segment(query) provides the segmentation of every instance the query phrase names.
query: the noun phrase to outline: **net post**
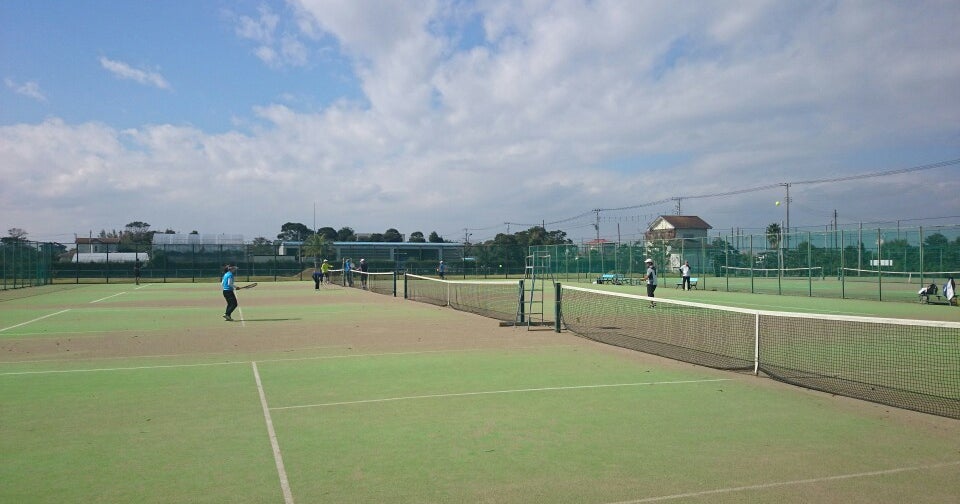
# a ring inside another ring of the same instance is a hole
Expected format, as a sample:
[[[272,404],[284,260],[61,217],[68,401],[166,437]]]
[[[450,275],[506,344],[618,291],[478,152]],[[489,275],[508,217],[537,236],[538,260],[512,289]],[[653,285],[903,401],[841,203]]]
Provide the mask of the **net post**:
[[[398,274],[396,270],[395,269],[392,273],[393,287],[392,291],[393,297],[397,297],[397,278]]]
[[[524,280],[520,279],[518,284],[519,292],[519,323],[522,324],[526,323],[525,304],[525,297]]]
[[[754,334],[755,338],[754,345],[754,375],[757,376],[759,375],[759,365],[760,343],[759,339],[760,337],[760,324],[759,322],[760,318],[760,314],[756,313],[754,316]]]
[[[561,325],[562,303],[561,298],[562,294],[562,290],[560,282],[556,282],[554,285],[555,289],[555,325],[554,329],[556,333],[561,333]]]
[[[404,278],[403,297],[404,299],[408,299],[408,291],[407,284],[408,286],[407,274],[408,273],[404,272]]]

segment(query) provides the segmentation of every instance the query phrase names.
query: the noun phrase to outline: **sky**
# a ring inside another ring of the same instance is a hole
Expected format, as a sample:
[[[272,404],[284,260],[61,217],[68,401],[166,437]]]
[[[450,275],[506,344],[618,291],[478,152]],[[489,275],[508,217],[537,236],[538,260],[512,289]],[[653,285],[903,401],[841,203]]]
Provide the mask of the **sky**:
[[[0,11],[0,235],[19,227],[33,240],[66,242],[140,220],[155,230],[275,238],[285,222],[366,232],[437,233],[449,240],[478,242],[538,225],[565,232],[573,240],[638,238],[657,215],[699,215],[718,233],[760,232],[773,222],[807,231],[881,222],[929,226],[960,224],[960,13],[958,1],[849,1],[431,0],[218,0],[155,2],[119,0],[5,0]]]

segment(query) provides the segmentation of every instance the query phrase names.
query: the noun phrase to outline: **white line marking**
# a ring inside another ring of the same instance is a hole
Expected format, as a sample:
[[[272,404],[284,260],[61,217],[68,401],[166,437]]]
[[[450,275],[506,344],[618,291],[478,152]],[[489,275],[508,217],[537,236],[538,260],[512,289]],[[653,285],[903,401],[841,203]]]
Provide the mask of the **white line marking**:
[[[8,372],[0,372],[0,376],[40,374],[58,374],[92,372],[98,372],[179,368],[225,365],[246,364],[253,362],[249,360],[209,363],[181,364],[105,368]],[[395,356],[442,353],[479,352],[491,350],[486,348],[478,348],[474,349],[421,351],[411,352],[377,353],[346,355],[261,359],[257,362],[285,362],[363,357]],[[51,362],[90,362],[108,359],[112,360],[121,358],[113,357],[109,358],[96,358],[79,360],[71,359],[55,359],[12,361],[0,361],[0,364],[17,364]],[[136,358],[186,357],[200,355],[222,355],[217,353],[200,354],[143,355]],[[546,347],[541,346],[508,348],[507,350],[534,348],[560,348],[572,345],[558,345]],[[342,344],[328,347],[310,347],[294,350],[302,350],[330,348],[342,348]]]
[[[74,373],[97,372],[161,369],[198,367],[245,364],[251,361],[236,361],[234,362],[226,362],[170,365],[138,366],[128,367],[106,368],[81,369],[61,370],[26,371],[16,372],[6,372],[0,373],[0,376],[31,375],[48,374],[61,374]]]
[[[70,309],[65,309],[63,310],[36,318],[22,323],[0,329],[0,333],[1,332],[28,324],[47,318],[64,313],[70,311]]]
[[[290,504],[294,503],[283,461],[279,445],[267,402],[256,362],[251,362],[258,391],[273,452],[282,490],[284,497],[285,503]]]
[[[602,388],[619,387],[664,385],[719,382],[733,379],[722,379],[690,380],[658,382],[648,382],[588,385],[559,387],[552,387],[521,389],[456,393],[423,395],[350,401],[276,407],[272,410],[280,410],[349,405],[423,399],[458,397],[482,395],[519,393],[549,391],[555,391]]]
[[[245,321],[243,315],[242,310],[243,309],[238,306],[237,309],[240,315],[240,320],[242,328],[243,327],[245,327]]]
[[[112,298],[118,296],[126,294],[128,292],[121,292],[116,294],[109,296],[96,300],[90,302],[90,304],[97,303],[104,300]]]
[[[908,467],[832,476],[817,478],[770,483],[727,488],[647,498],[628,501],[622,501],[609,504],[638,504],[688,498],[695,498],[712,495],[755,490],[761,490],[779,487],[821,483],[831,481],[887,475],[904,472],[925,470],[960,465],[960,461],[920,466]]]

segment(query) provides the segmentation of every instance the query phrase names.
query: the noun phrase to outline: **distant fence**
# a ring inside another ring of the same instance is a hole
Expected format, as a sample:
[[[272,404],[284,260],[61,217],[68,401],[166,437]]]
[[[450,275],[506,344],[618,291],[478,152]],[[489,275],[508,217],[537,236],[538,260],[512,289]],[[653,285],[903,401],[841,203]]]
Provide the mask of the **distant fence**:
[[[528,254],[548,256],[549,270],[544,272],[567,281],[594,281],[600,274],[613,273],[628,278],[639,278],[645,273],[644,260],[651,257],[657,265],[661,288],[678,283],[680,264],[689,262],[693,276],[699,278],[698,288],[724,291],[877,300],[917,301],[919,288],[935,283],[940,287],[946,278],[960,279],[960,225],[901,229],[855,229],[766,234],[729,234],[700,239],[642,240],[626,243],[608,243],[581,245],[557,245],[530,247]]]
[[[645,272],[644,260],[651,257],[657,265],[661,288],[672,288],[678,282],[680,264],[688,261],[700,289],[775,294],[880,300],[917,301],[919,289],[935,282],[939,288],[948,277],[960,278],[960,225],[889,229],[851,229],[768,234],[723,234],[701,239],[647,240],[537,246],[529,247],[508,243],[464,244],[460,260],[446,262],[447,277],[478,278],[523,278],[530,256],[547,256],[545,274],[566,282],[592,283],[602,274],[616,274],[628,279],[639,279]],[[132,282],[137,260],[142,281],[211,281],[219,278],[226,263],[238,265],[240,279],[306,280],[319,257],[279,255],[275,247],[238,243],[202,243],[123,246],[117,252],[77,252],[77,245],[6,240],[0,243],[1,289],[8,289],[53,283]],[[437,275],[436,259],[367,260],[371,272],[398,271],[422,275]]]

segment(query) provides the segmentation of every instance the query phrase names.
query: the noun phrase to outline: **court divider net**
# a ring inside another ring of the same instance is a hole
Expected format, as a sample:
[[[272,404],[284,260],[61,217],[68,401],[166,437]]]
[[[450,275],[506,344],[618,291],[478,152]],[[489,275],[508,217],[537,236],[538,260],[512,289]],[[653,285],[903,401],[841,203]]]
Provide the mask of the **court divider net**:
[[[520,299],[522,281],[516,280],[476,281],[446,280],[410,274],[404,274],[404,290],[406,299],[442,306],[449,306],[458,310],[470,312],[503,321],[514,321],[517,316]]]
[[[921,412],[960,419],[960,323],[767,311],[726,307],[562,285],[560,307],[563,326],[584,338],[686,362],[722,369],[751,370],[794,385]]]

